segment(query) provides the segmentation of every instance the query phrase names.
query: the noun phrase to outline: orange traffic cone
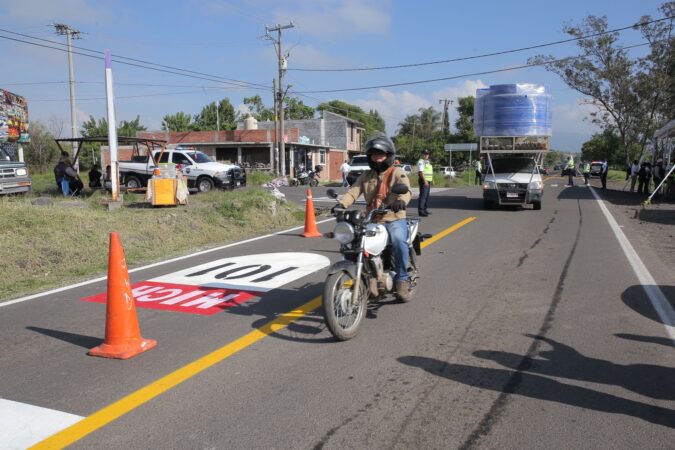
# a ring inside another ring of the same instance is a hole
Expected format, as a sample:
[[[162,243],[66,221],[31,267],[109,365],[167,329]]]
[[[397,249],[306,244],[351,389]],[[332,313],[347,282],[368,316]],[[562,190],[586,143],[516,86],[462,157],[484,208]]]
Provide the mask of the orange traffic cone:
[[[104,343],[88,351],[89,355],[109,358],[126,359],[133,357],[156,346],[157,341],[149,339],[145,339],[141,337],[136,311],[123,249],[117,232],[110,232],[108,281],[106,308],[106,326]]]
[[[311,188],[308,188],[307,191],[305,225],[305,230],[303,236],[308,238],[313,237],[321,237],[322,235],[318,230],[315,217],[315,209],[314,211],[312,192]]]

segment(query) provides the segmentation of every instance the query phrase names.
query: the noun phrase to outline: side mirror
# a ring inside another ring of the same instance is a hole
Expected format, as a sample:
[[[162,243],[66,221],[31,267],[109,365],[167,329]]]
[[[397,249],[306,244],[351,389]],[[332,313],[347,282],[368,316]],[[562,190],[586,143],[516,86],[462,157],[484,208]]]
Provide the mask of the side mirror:
[[[409,188],[407,185],[403,184],[397,184],[393,186],[391,191],[395,194],[400,195],[405,194],[409,192]]]
[[[330,198],[335,199],[339,196],[338,195],[335,190],[331,188],[327,190],[327,194]]]

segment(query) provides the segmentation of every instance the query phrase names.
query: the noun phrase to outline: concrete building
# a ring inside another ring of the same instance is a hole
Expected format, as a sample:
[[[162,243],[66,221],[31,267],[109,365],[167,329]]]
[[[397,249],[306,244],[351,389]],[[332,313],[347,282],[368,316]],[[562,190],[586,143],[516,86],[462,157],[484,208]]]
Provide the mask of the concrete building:
[[[285,127],[299,129],[299,140],[318,147],[318,152],[313,152],[303,155],[300,148],[294,155],[294,162],[305,161],[305,167],[308,161],[312,167],[319,164],[327,166],[330,179],[340,180],[339,166],[347,159],[354,155],[362,152],[362,142],[365,129],[361,122],[329,111],[322,111],[322,116],[318,118],[285,121]],[[274,130],[274,122],[257,122],[258,129]],[[237,125],[243,129],[245,123],[241,122]]]
[[[167,141],[167,148],[173,148],[180,147],[198,150],[210,156],[217,161],[236,163],[247,169],[272,170],[275,156],[276,140],[274,128],[269,129],[243,129],[223,131],[204,131],[174,132],[162,131],[137,133],[138,138],[161,139]],[[305,139],[301,139],[299,129],[295,127],[287,127],[285,135],[286,163],[287,175],[295,176],[295,169],[301,163],[310,168],[320,164],[329,169],[322,174],[322,179],[340,180],[341,176],[339,172],[339,166],[343,160],[346,152],[342,151],[333,151],[327,146],[309,142]]]

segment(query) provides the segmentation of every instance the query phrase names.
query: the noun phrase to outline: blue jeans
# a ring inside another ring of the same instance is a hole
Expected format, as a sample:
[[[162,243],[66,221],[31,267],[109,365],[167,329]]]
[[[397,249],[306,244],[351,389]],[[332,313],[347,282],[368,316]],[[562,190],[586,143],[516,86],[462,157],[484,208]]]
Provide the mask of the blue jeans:
[[[61,186],[64,197],[67,197],[70,193],[69,181],[64,177],[61,181]]]
[[[347,178],[348,173],[343,173],[343,182],[342,187],[348,187],[349,185]]]
[[[408,232],[407,222],[404,218],[399,220],[383,223],[388,231],[392,249],[392,253],[394,260],[394,269],[396,273],[396,281],[405,281],[409,280],[407,269],[409,263]]]
[[[423,213],[427,213],[427,205],[429,197],[430,191],[430,184],[419,183],[419,189],[418,208],[418,212]]]

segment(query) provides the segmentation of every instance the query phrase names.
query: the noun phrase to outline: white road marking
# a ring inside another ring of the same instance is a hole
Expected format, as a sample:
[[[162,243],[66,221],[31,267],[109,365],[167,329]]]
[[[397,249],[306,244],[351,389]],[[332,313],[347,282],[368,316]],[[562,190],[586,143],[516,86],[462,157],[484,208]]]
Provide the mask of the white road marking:
[[[595,191],[595,189],[590,189],[607,220],[632,268],[655,310],[662,322],[673,343],[675,344],[675,311],[640,258],[607,208],[602,200]]]
[[[331,261],[325,256],[312,253],[285,252],[276,253],[245,255],[221,259],[154,278],[148,281],[160,283],[167,283],[236,290],[251,290],[257,292],[266,292],[282,286],[329,266]],[[223,277],[223,272],[231,274]]]
[[[551,184],[550,187],[559,187],[559,185],[557,184]]]
[[[63,412],[8,400],[0,398],[0,449],[25,449],[83,419],[83,417]]]
[[[288,233],[295,230],[304,229],[304,225],[277,232],[237,242],[214,248],[178,257],[129,270],[128,272],[132,273],[182,260],[201,255],[248,243],[282,234]],[[108,278],[105,276],[47,291],[23,297],[6,302],[0,303],[0,308],[57,293],[102,281]],[[334,218],[331,218],[320,221],[315,222],[319,224],[334,220]]]

